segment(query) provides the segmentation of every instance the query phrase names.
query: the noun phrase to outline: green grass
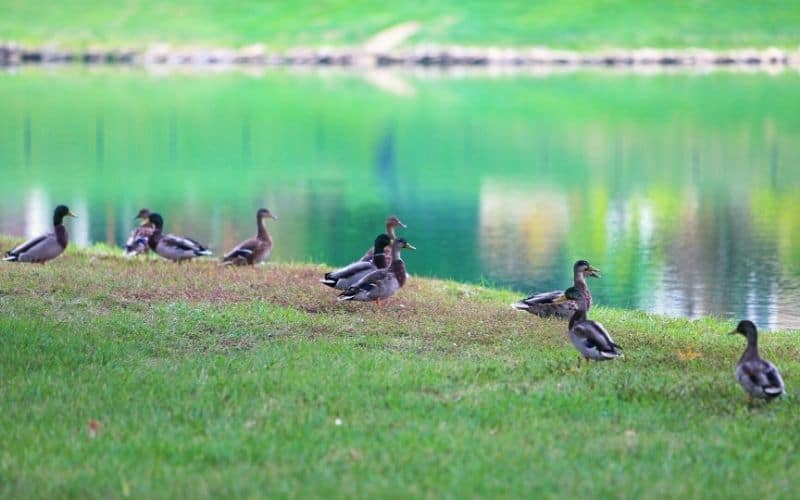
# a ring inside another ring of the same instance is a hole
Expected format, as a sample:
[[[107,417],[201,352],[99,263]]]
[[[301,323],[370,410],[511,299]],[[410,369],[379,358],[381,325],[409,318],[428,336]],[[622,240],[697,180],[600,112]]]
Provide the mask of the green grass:
[[[371,304],[337,304],[331,291],[315,282],[323,267],[306,264],[272,264],[255,269],[223,269],[208,261],[179,265],[157,260],[125,261],[100,246],[89,250],[69,249],[66,255],[44,266],[2,264],[0,277],[0,497],[151,497],[290,496],[294,497],[549,496],[695,497],[756,496],[790,499],[800,484],[798,399],[791,395],[800,370],[795,332],[770,332],[762,335],[762,352],[782,368],[791,396],[750,410],[731,373],[744,344],[742,338],[723,335],[732,325],[710,319],[691,321],[599,307],[594,311],[626,349],[624,360],[576,368],[577,355],[565,339],[565,324],[508,310],[515,293],[417,277],[381,310]],[[90,419],[101,423],[100,432],[92,439],[86,427]],[[14,242],[0,237],[2,250]]]
[[[260,42],[276,47],[307,45],[351,45],[360,43],[379,31],[404,21],[419,21],[423,26],[412,41],[477,45],[547,45],[563,48],[592,49],[603,47],[678,47],[701,46],[716,48],[775,45],[788,48],[797,47],[800,22],[800,3],[788,0],[766,0],[762,2],[746,2],[734,0],[643,0],[544,0],[533,2],[518,0],[491,1],[447,0],[432,2],[384,2],[372,0],[325,0],[289,2],[256,0],[227,1],[127,0],[112,2],[93,0],[65,0],[57,2],[38,0],[6,0],[0,18],[0,37],[31,44],[54,43],[70,47],[81,47],[93,44],[112,46],[121,45],[139,47],[154,41],[231,46]]]

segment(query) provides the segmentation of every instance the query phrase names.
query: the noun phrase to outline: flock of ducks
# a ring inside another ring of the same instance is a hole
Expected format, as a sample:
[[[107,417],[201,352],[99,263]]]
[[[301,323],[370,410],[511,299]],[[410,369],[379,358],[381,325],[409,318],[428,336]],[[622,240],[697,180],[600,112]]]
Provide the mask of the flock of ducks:
[[[570,341],[585,360],[605,361],[623,357],[622,350],[602,324],[587,317],[592,304],[592,296],[586,281],[587,277],[600,278],[600,272],[585,260],[579,260],[573,266],[573,286],[567,289],[533,295],[511,305],[514,309],[526,311],[541,317],[556,317],[569,320],[568,335]],[[386,232],[377,236],[372,247],[358,260],[342,268],[325,274],[320,282],[339,291],[338,301],[372,301],[378,304],[392,296],[407,282],[408,276],[400,251],[416,249],[406,239],[396,236],[395,229],[407,227],[396,216],[386,219]],[[151,251],[168,260],[179,262],[213,254],[208,248],[193,239],[163,232],[164,220],[160,214],[142,208],[135,218],[142,223],[132,230],[125,246],[125,255],[131,257]],[[748,320],[742,320],[731,334],[740,334],[747,338],[747,346],[736,367],[736,379],[750,397],[771,400],[785,393],[784,384],[777,366],[760,357],[757,340],[758,335],[756,325]],[[53,213],[53,231],[31,239],[8,251],[2,260],[10,262],[44,263],[57,257],[66,249],[70,237],[63,223],[64,217],[76,217],[65,205],[59,205]],[[272,252],[273,241],[266,227],[266,219],[278,220],[269,210],[261,208],[256,213],[257,233],[222,256],[221,265],[241,266],[258,264],[266,260]]]

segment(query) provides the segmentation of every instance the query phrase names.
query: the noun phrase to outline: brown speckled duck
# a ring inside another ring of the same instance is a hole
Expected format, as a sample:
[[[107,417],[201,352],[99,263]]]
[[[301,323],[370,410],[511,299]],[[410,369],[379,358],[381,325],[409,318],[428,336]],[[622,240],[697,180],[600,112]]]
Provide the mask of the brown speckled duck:
[[[69,235],[63,223],[64,217],[76,217],[67,206],[60,205],[54,210],[53,223],[54,231],[31,239],[21,244],[7,252],[3,260],[11,262],[23,262],[44,263],[57,257],[65,250],[69,242]]]
[[[265,220],[269,218],[277,221],[277,217],[272,214],[270,210],[262,208],[257,211],[256,217],[257,225],[257,235],[244,241],[223,256],[222,261],[222,265],[254,265],[265,261],[271,254],[273,247],[273,240],[267,229]]]
[[[400,249],[406,249],[415,250],[415,247],[402,238],[396,238],[392,244],[392,263],[388,268],[377,270],[365,276],[337,297],[339,301],[376,301],[379,305],[381,301],[390,297],[403,287],[407,280],[407,275],[404,262],[400,256]]]
[[[564,319],[569,319],[577,309],[578,305],[576,301],[571,299],[563,300],[564,296],[563,290],[543,293],[535,294],[511,305],[514,309],[527,311],[541,317],[558,317]],[[587,297],[587,310],[591,308],[592,302],[592,297],[585,280],[586,276],[600,278],[599,270],[593,267],[585,260],[579,260],[573,265],[574,281],[574,287],[584,292]]]
[[[395,228],[399,227],[406,228],[406,226],[397,216],[391,215],[386,220],[386,233],[392,241],[396,239]],[[375,253],[374,248],[370,248],[360,260],[363,261],[368,262],[372,260]],[[391,248],[388,244],[384,250],[387,266],[391,265]]]
[[[782,395],[785,390],[784,383],[778,368],[770,362],[761,358],[759,353],[757,341],[758,335],[756,325],[748,320],[742,320],[731,334],[741,334],[747,338],[747,346],[736,367],[735,373],[736,379],[751,399],[756,398],[770,400]]]
[[[178,262],[192,259],[199,256],[210,256],[212,252],[196,241],[189,238],[168,234],[163,234],[163,219],[161,215],[157,213],[153,213],[149,215],[148,220],[154,225],[154,231],[150,236],[148,242],[150,249],[162,257],[166,259]]]
[[[152,211],[146,208],[142,208],[133,220],[142,220],[142,224],[132,230],[126,242],[124,255],[127,257],[133,257],[142,254],[146,254],[149,250],[148,240],[154,229],[153,225],[148,219]]]

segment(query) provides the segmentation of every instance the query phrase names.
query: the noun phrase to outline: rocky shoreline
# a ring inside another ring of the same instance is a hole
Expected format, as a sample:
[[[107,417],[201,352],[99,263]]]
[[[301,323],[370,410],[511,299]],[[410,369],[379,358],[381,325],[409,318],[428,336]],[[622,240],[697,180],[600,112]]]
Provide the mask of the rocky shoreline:
[[[0,43],[0,66],[12,66],[45,64],[129,65],[136,66],[312,66],[369,67],[482,67],[487,66],[514,67],[695,67],[800,68],[800,49],[789,51],[776,48],[756,49],[748,48],[727,50],[689,49],[614,49],[583,52],[552,49],[547,47],[511,48],[421,45],[408,48],[377,50],[362,47],[348,48],[295,48],[282,51],[270,50],[264,45],[249,45],[237,49],[186,47],[175,47],[164,44],[154,44],[144,50],[92,48],[78,51],[47,47],[27,47],[14,43]]]

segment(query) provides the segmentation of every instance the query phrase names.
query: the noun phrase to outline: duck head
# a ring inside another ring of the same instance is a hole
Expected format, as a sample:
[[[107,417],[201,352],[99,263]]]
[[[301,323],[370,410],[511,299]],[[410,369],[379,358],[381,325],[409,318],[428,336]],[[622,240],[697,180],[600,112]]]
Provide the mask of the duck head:
[[[260,208],[257,213],[257,217],[260,221],[267,218],[275,220],[279,219],[273,214],[272,214],[270,210],[265,208]]]
[[[403,238],[398,238],[394,241],[393,246],[399,249],[417,250],[416,249],[416,248],[405,239]]]
[[[589,262],[585,260],[579,260],[573,265],[574,273],[581,273],[587,276],[598,278],[601,277],[599,269],[592,267]]]
[[[730,335],[740,334],[744,336],[749,339],[757,337],[757,328],[755,324],[751,321],[747,320],[743,320],[738,323],[737,328],[729,333]]]
[[[146,208],[141,208],[143,209],[140,209],[136,216],[135,215],[134,220],[143,220],[147,219],[151,212],[150,210]]]
[[[387,228],[393,228],[398,227],[405,228],[407,227],[397,216],[391,215],[393,216],[388,217],[386,221],[386,224]]]
[[[60,205],[55,208],[53,217],[53,221],[54,225],[62,225],[64,217],[74,217],[72,218],[78,217],[72,213],[68,207],[64,205]]]

